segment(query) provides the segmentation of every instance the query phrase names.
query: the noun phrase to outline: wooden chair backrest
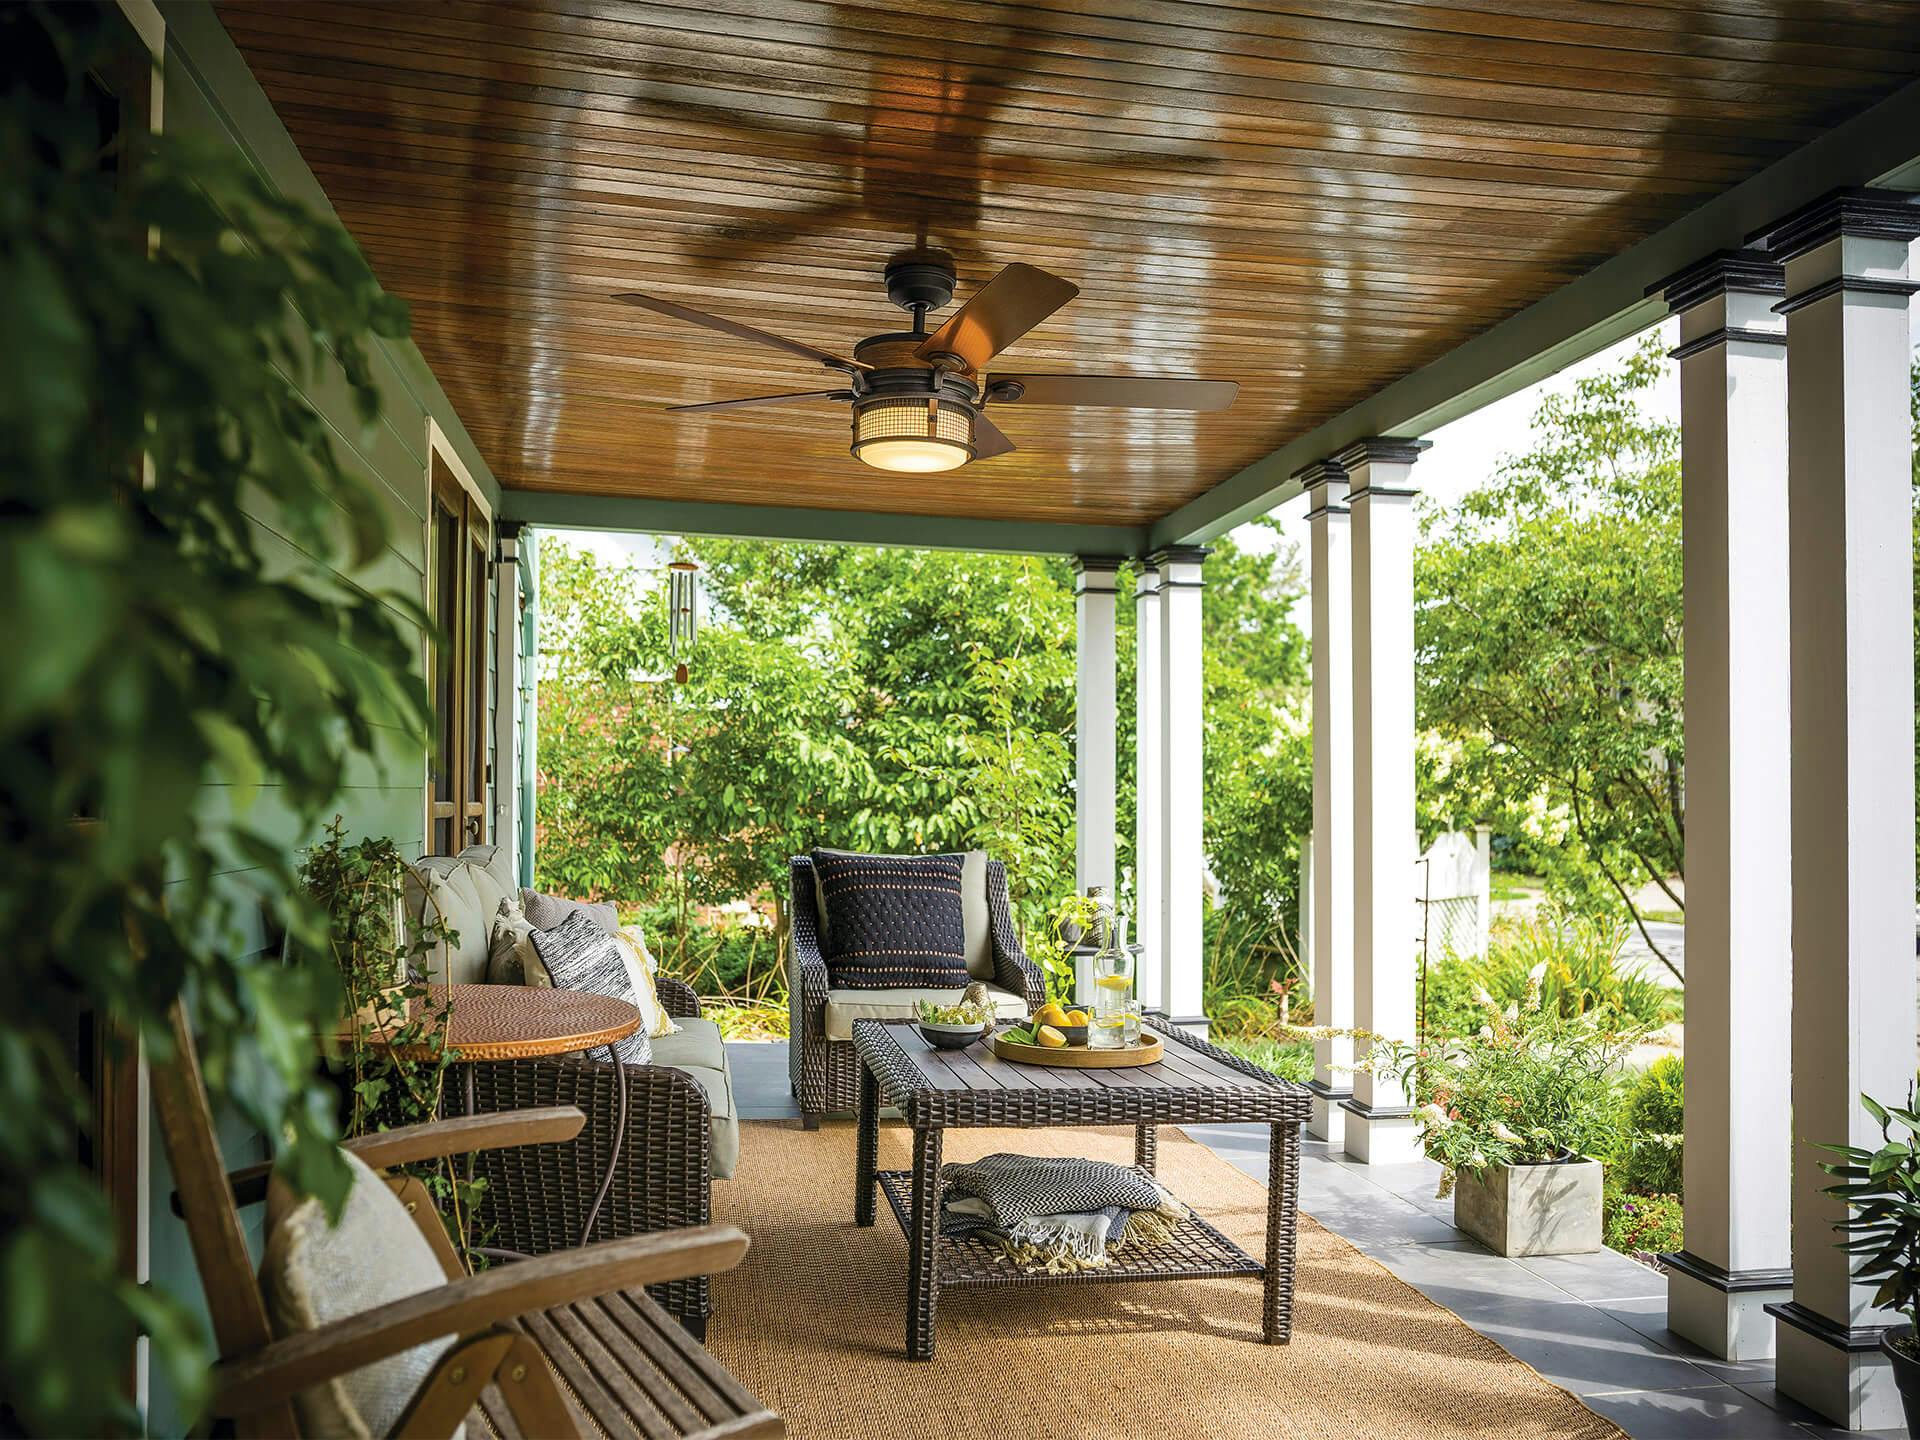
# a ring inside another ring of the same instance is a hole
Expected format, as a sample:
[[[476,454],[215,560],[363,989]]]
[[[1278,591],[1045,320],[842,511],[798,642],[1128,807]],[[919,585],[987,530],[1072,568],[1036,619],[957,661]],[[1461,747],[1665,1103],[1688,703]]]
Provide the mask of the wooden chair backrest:
[[[253,1352],[273,1340],[272,1329],[220,1151],[195,1045],[183,1006],[177,999],[168,1015],[175,1053],[173,1061],[152,1071],[156,1108],[221,1358]]]

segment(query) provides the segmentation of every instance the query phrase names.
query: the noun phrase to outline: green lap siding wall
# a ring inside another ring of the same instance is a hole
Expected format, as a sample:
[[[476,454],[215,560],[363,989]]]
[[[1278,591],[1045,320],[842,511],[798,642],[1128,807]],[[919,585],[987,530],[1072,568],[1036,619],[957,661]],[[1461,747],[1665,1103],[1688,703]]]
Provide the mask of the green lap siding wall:
[[[373,592],[394,591],[426,603],[425,531],[430,417],[496,511],[500,490],[414,345],[376,344],[371,356],[383,400],[383,418],[367,433],[352,413],[340,367],[329,362],[302,389],[331,427],[340,458],[373,480],[390,519],[391,538],[381,556],[349,577]],[[209,4],[160,3],[166,25],[162,124],[168,133],[210,136],[239,148],[283,191],[330,215],[331,207]],[[410,857],[420,855],[424,840],[424,753],[419,742],[400,728],[381,730],[377,756],[356,763],[338,808],[351,834],[392,835]],[[154,1126],[149,1193],[150,1274],[155,1282],[177,1293],[198,1294],[198,1283],[185,1231],[168,1207],[173,1181]],[[260,504],[249,510],[256,537],[276,574],[300,573],[323,563],[293,544],[270,507]],[[288,808],[269,787],[254,802],[250,823],[282,837],[290,849],[308,842]],[[170,1436],[185,1433],[186,1421],[160,1372],[150,1376],[149,1434]],[[262,1139],[229,1117],[221,1126],[231,1165],[248,1163],[265,1155]],[[223,786],[208,785],[200,800],[208,814],[231,803]],[[260,1218],[256,1210],[246,1217],[257,1245]],[[290,313],[289,324],[302,327],[301,317]],[[418,630],[396,609],[396,620]],[[244,943],[266,943],[258,933]]]

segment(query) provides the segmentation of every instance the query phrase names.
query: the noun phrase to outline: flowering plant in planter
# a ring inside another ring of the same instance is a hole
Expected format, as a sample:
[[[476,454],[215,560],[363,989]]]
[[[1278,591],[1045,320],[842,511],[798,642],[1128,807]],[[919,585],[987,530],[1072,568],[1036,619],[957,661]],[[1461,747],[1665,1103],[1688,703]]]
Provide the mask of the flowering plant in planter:
[[[1541,1164],[1606,1149],[1618,1126],[1617,1078],[1622,1062],[1646,1030],[1603,1007],[1570,1017],[1542,1005],[1538,970],[1530,979],[1523,999],[1502,1009],[1484,990],[1476,996],[1483,1022],[1474,1034],[1409,1043],[1375,1038],[1362,1064],[1372,1073],[1396,1078],[1417,1103],[1425,1153],[1444,1167],[1439,1195],[1450,1194],[1458,1170],[1477,1172],[1493,1166]]]

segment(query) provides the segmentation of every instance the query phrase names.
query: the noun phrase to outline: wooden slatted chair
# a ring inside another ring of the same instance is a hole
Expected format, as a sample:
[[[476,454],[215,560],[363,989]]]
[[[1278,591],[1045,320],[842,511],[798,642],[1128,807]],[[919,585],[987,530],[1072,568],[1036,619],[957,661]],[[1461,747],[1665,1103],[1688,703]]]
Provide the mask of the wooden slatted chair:
[[[178,1059],[155,1073],[157,1106],[220,1356],[213,1374],[213,1416],[231,1421],[239,1437],[299,1437],[293,1398],[306,1389],[442,1337],[456,1337],[415,1392],[392,1434],[443,1440],[464,1423],[468,1437],[499,1436],[507,1440],[639,1436],[650,1440],[784,1436],[783,1424],[644,1293],[644,1286],[723,1271],[740,1262],[750,1242],[737,1227],[711,1226],[646,1234],[502,1265],[467,1276],[420,1180],[399,1174],[381,1177],[405,1206],[448,1277],[445,1285],[308,1330],[276,1336],[241,1226],[238,1208],[267,1194],[268,1167],[224,1171],[195,1049],[181,1006],[171,1016]],[[585,1122],[578,1108],[556,1107],[458,1118],[344,1142],[372,1170],[494,1148],[570,1140]]]

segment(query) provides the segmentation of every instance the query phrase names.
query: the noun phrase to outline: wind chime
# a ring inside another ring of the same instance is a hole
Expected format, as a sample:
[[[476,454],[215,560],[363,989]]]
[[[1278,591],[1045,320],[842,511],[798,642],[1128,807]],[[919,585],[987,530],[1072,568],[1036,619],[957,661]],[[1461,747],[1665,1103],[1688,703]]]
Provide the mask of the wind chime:
[[[674,662],[674,681],[685,685],[689,677],[687,658],[691,656],[696,644],[698,629],[698,567],[693,561],[677,560],[669,564],[668,591],[670,654]]]

